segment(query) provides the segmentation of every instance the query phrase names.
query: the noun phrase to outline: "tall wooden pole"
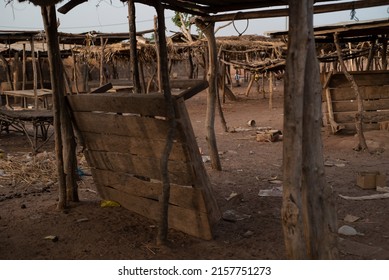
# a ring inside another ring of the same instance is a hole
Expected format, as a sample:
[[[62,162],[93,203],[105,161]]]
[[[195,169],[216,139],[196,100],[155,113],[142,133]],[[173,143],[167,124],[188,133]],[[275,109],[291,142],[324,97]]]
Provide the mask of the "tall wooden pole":
[[[129,24],[130,46],[130,51],[131,67],[133,78],[134,93],[141,93],[141,87],[139,71],[138,64],[137,45],[136,32],[136,26],[135,7],[134,0],[128,0],[128,18]]]
[[[100,88],[106,81],[105,81],[104,64],[104,59],[105,53],[104,55],[105,49],[104,37],[100,37],[101,50],[100,57],[100,67],[99,71],[100,75],[99,84]]]
[[[159,224],[157,240],[157,245],[165,245],[167,240],[168,226],[168,213],[170,193],[170,181],[168,167],[168,161],[173,144],[174,134],[175,136],[176,124],[175,111],[172,98],[170,85],[168,71],[168,53],[166,43],[164,9],[162,6],[160,1],[154,1],[157,13],[158,25],[158,36],[159,42],[158,42],[160,58],[160,64],[163,92],[167,108],[167,115],[169,124],[169,128],[165,146],[160,162],[163,187],[162,193],[160,197],[160,212],[161,214]]]
[[[158,87],[158,91],[162,91],[161,80],[161,67],[160,58],[159,47],[158,28],[158,19],[156,15],[154,18],[154,26],[155,32],[154,30],[155,38],[156,49],[157,59],[157,75]]]
[[[363,99],[359,89],[359,87],[354,78],[347,70],[346,66],[342,57],[341,49],[339,41],[338,34],[334,32],[334,43],[336,47],[339,63],[342,71],[347,79],[351,84],[351,86],[354,91],[357,102],[358,111],[356,115],[356,129],[359,141],[358,146],[353,149],[360,150],[366,150],[368,149],[366,141],[364,136],[363,129],[363,118],[364,110]]]
[[[388,43],[388,39],[386,35],[382,35],[382,41],[383,39],[382,46],[382,70],[386,70],[387,68],[387,53]]]
[[[33,77],[33,84],[34,100],[35,108],[37,111],[38,107],[38,103],[37,88],[37,67],[36,63],[34,45],[35,45],[33,36],[32,38],[31,36],[30,46],[31,44],[31,55],[32,59]]]
[[[23,52],[22,69],[22,90],[25,90],[26,80],[26,45],[27,44],[23,43]]]
[[[208,79],[209,85],[207,99],[206,124],[207,135],[207,139],[208,147],[211,159],[211,165],[213,169],[218,170],[222,170],[222,168],[218,152],[215,130],[215,114],[218,91],[217,79],[218,75],[218,66],[217,51],[216,40],[214,32],[214,23],[205,23],[197,17],[195,22],[197,26],[201,29],[207,38],[209,54],[209,58]]]
[[[316,55],[315,44],[313,32],[313,0],[290,0],[289,5],[289,26],[288,54],[286,68],[284,102],[284,133],[283,156],[283,176],[284,180],[283,203],[281,213],[287,257],[291,259],[332,259],[337,258],[336,239],[337,241],[336,210],[334,204],[334,195],[331,189],[327,184],[324,171],[324,163],[322,147],[321,130],[322,117],[321,108],[321,88],[319,66]]]
[[[48,54],[53,95],[54,131],[55,129],[55,147],[57,163],[57,170],[59,178],[59,199],[57,209],[66,209],[68,200],[78,201],[78,196],[76,178],[75,172],[77,167],[76,154],[76,145],[71,122],[69,110],[65,103],[64,71],[60,53],[58,38],[57,22],[55,5],[41,7],[41,11],[44,24],[48,48]]]

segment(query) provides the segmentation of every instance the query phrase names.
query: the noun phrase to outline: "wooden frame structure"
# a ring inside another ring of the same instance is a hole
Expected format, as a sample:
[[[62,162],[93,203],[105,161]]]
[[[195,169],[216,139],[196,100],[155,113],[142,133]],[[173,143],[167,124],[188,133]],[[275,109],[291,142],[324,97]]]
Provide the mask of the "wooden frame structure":
[[[323,87],[323,99],[325,106],[324,116],[325,124],[330,126],[333,133],[343,130],[355,132],[355,120],[358,109],[355,93],[350,86],[350,82],[346,78],[343,73],[336,73],[330,72]],[[359,88],[364,109],[363,114],[363,126],[364,130],[378,130],[385,123],[389,122],[389,70],[382,70],[380,71],[367,71],[349,72],[353,77]]]
[[[169,126],[167,119],[167,105],[162,94],[99,94],[75,95],[67,97],[76,123],[83,137],[86,146],[85,155],[92,169],[92,173],[101,198],[117,201],[126,208],[134,212],[155,220],[159,219],[158,199],[162,191],[162,182],[160,164],[166,140],[166,136]],[[184,102],[184,96],[173,96],[177,122],[177,131],[174,138],[172,151],[169,158],[169,174],[171,185],[171,191],[169,203],[169,223],[171,227],[194,236],[208,240],[212,238],[212,227],[220,218],[220,214],[210,186],[210,182],[203,164]]]
[[[209,86],[207,114],[208,139],[215,143],[215,134],[212,130],[214,121],[216,96],[218,92],[217,85],[217,54],[214,30],[214,21],[267,17],[284,16],[289,15],[289,30],[288,53],[286,68],[284,103],[285,107],[284,122],[283,172],[284,178],[283,204],[281,213],[287,256],[292,259],[331,259],[337,257],[336,236],[336,214],[332,190],[326,184],[320,131],[321,105],[321,92],[319,66],[316,60],[315,45],[313,33],[313,13],[318,12],[328,12],[386,5],[388,1],[380,0],[363,0],[344,3],[335,3],[319,5],[314,4],[323,0],[281,0],[277,1],[263,0],[229,0],[221,2],[217,0],[204,0],[198,1],[178,0],[128,0],[130,36],[132,41],[136,41],[135,34],[135,1],[156,7],[158,17],[158,36],[160,44],[160,62],[164,99],[167,104],[167,118],[169,122],[166,144],[161,162],[162,192],[160,201],[162,233],[157,236],[166,240],[166,224],[170,186],[167,168],[169,155],[172,147],[176,122],[175,103],[172,97],[167,72],[167,53],[165,35],[164,8],[194,14],[202,17],[195,20],[197,26],[201,27],[208,40],[210,65],[208,74]],[[64,117],[65,108],[62,101],[60,80],[56,85],[54,77],[59,77],[60,67],[56,67],[55,55],[51,55],[52,77],[54,92],[54,117],[56,136],[56,149],[59,165],[60,185],[59,208],[66,206],[63,158],[61,151],[61,120],[66,121]],[[54,6],[58,1],[53,0],[49,6],[41,6],[46,30],[53,54],[58,52],[56,21]],[[288,9],[283,9],[241,13],[235,12],[244,9],[284,6],[289,5]],[[86,0],[72,0],[64,5],[70,9]],[[210,13],[226,12],[235,11],[234,13],[211,17]],[[43,5],[39,0],[32,2]],[[139,85],[134,85],[136,93]],[[217,153],[217,148],[211,152]]]

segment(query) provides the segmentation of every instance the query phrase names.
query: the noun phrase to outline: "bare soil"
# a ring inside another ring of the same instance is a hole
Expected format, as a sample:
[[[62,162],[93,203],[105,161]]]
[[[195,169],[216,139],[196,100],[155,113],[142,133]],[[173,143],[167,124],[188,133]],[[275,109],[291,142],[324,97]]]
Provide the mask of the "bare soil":
[[[159,248],[154,245],[157,231],[155,222],[133,213],[121,207],[101,207],[99,197],[94,188],[92,176],[83,176],[79,186],[80,203],[74,203],[65,211],[56,211],[57,193],[53,140],[46,144],[35,158],[29,155],[30,147],[25,136],[15,132],[0,134],[0,148],[6,152],[0,162],[0,259],[286,259],[280,215],[281,196],[258,196],[261,190],[273,189],[273,193],[279,195],[279,189],[282,185],[282,142],[256,142],[256,130],[247,125],[248,120],[255,120],[257,126],[283,130],[283,108],[282,85],[274,95],[274,108],[269,110],[268,99],[262,99],[262,94],[252,93],[247,97],[238,93],[238,101],[227,101],[223,107],[228,126],[237,132],[225,133],[216,115],[216,132],[223,171],[211,170],[209,161],[205,163],[222,214],[231,209],[240,219],[234,222],[222,219],[215,228],[215,238],[211,241],[204,241],[173,230],[169,232],[169,247]],[[370,152],[359,152],[352,150],[356,145],[356,138],[352,135],[331,135],[323,127],[323,140],[327,179],[336,194],[338,226],[349,225],[359,233],[353,236],[339,235],[339,259],[389,259],[389,199],[382,199],[357,201],[343,199],[339,195],[356,197],[380,193],[375,190],[363,190],[355,184],[358,171],[378,171],[389,176],[389,131],[374,131],[366,133]],[[198,142],[204,156],[208,155],[205,134],[206,93],[202,92],[188,101],[187,106]],[[81,169],[87,173],[87,164],[80,154]],[[347,215],[356,216],[355,221],[344,221]],[[239,199],[227,200],[233,192],[237,194]],[[243,88],[233,88],[235,93],[244,92]]]

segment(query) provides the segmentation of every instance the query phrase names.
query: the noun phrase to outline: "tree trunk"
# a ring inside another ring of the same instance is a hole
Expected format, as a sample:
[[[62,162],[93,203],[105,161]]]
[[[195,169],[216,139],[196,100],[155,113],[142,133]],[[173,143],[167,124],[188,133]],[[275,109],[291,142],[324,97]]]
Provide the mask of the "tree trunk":
[[[337,258],[336,239],[336,215],[332,190],[327,185],[324,170],[321,133],[321,87],[319,75],[319,65],[316,58],[315,45],[313,34],[313,0],[292,0],[289,6],[290,10],[288,52],[286,68],[284,104],[285,109],[284,120],[283,168],[284,178],[283,203],[281,214],[287,255],[288,259],[330,259]]]
[[[212,168],[221,171],[222,169],[218,152],[214,123],[215,123],[215,119],[216,99],[218,95],[218,87],[217,82],[218,72],[217,49],[215,36],[214,31],[214,23],[206,24],[198,18],[196,18],[196,24],[204,33],[207,38],[209,53],[209,58],[208,79],[209,85],[207,99],[206,125],[207,133],[207,139],[208,147],[211,159],[211,164]]]

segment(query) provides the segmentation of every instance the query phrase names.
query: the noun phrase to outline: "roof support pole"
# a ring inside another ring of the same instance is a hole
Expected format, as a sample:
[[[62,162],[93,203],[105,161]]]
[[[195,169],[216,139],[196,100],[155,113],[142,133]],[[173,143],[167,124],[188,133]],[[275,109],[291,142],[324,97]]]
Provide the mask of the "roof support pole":
[[[171,93],[168,71],[168,55],[165,30],[166,27],[165,22],[164,9],[160,1],[154,1],[157,13],[158,35],[158,45],[160,58],[159,60],[161,72],[162,89],[167,107],[167,115],[169,123],[169,128],[165,146],[160,162],[163,187],[162,192],[159,199],[161,216],[160,217],[157,240],[157,245],[165,245],[167,241],[168,225],[168,213],[170,193],[170,181],[168,169],[168,161],[173,144],[173,140],[176,132],[176,115]]]
[[[141,93],[141,87],[139,71],[138,64],[137,45],[136,32],[136,23],[135,18],[136,20],[135,13],[136,12],[135,7],[134,0],[128,0],[128,17],[129,25],[130,47],[130,54],[131,68],[133,81],[134,91],[136,93]]]
[[[331,189],[327,184],[325,176],[321,134],[322,115],[321,110],[321,88],[319,66],[316,56],[315,44],[313,30],[313,0],[293,0],[289,1],[290,12],[288,50],[285,81],[284,104],[284,132],[283,155],[283,176],[284,180],[283,201],[281,215],[287,258],[292,259],[337,259],[337,250],[336,243],[337,237],[336,214],[334,202],[334,195]]]
[[[215,130],[214,126],[215,120],[216,100],[217,102],[218,88],[217,80],[218,76],[218,65],[217,48],[215,35],[214,30],[215,23],[204,23],[201,19],[197,18],[195,20],[196,25],[200,28],[207,38],[209,55],[208,81],[209,85],[208,91],[207,102],[206,121],[207,139],[208,147],[211,159],[211,165],[213,169],[218,170],[222,170],[222,168],[218,152]]]
[[[58,37],[57,21],[55,5],[41,7],[41,11],[47,40],[48,52],[48,56],[50,67],[50,73],[53,95],[53,109],[55,137],[55,149],[57,164],[57,170],[59,178],[59,200],[57,205],[57,209],[62,210],[68,206],[68,201],[79,201],[76,177],[77,162],[76,155],[76,144],[69,112],[68,108],[65,103],[65,95],[64,68],[61,58]]]

